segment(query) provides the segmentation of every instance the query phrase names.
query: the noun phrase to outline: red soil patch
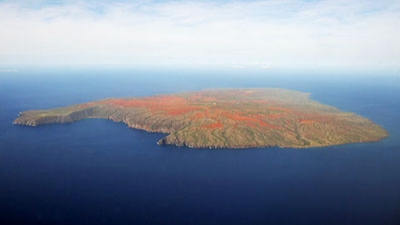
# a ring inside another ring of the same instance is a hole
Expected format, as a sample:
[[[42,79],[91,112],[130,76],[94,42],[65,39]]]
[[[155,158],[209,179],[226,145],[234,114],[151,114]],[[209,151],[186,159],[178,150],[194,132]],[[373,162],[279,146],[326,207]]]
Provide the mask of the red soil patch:
[[[229,109],[223,109],[223,108],[193,105],[193,101],[210,102],[214,101],[215,98],[208,96],[203,96],[199,94],[191,96],[187,99],[179,96],[159,96],[137,99],[110,99],[102,101],[103,104],[111,104],[119,107],[134,108],[145,108],[152,112],[161,112],[171,116],[176,116],[185,115],[191,113],[195,113],[189,118],[193,120],[200,120],[204,118],[208,118],[216,120],[221,117],[229,119],[237,123],[243,123],[250,127],[266,127],[272,129],[281,129],[281,127],[269,123],[264,120],[265,118],[272,119],[277,119],[292,114],[298,116],[301,124],[311,124],[315,122],[324,122],[332,119],[328,116],[321,116],[302,113],[298,113],[293,109],[277,106],[268,106],[269,110],[273,111],[274,115],[255,114],[251,114],[252,110],[248,111],[250,115],[244,115],[239,113],[233,112]],[[224,126],[221,122],[206,125],[202,126],[209,129],[216,129]],[[268,100],[254,100],[253,102],[259,104],[268,104]],[[86,107],[91,106],[90,103],[82,105],[82,107]],[[199,111],[203,108],[204,112]],[[235,101],[227,101],[231,103]]]
[[[213,129],[211,130],[221,128],[223,127],[223,124],[220,122],[218,122],[214,123],[201,126],[208,129]]]
[[[166,110],[166,114],[174,116],[182,115],[187,114],[191,112],[195,111],[199,109],[198,107],[192,107],[188,106],[186,107],[180,107],[165,109]]]
[[[316,122],[312,120],[300,120],[300,124],[312,124]]]
[[[273,119],[278,119],[286,115],[287,114],[276,114],[274,115],[269,115],[268,118]]]
[[[189,118],[193,120],[205,118],[205,114],[203,113],[195,113],[194,115]]]
[[[188,101],[185,98],[176,96],[155,96],[157,97],[152,97],[140,99],[111,99],[103,101],[102,103],[109,104],[116,106],[128,108],[145,108],[153,112],[158,111],[163,111],[169,115],[181,115],[186,114],[199,109],[199,108],[194,106],[190,106]]]

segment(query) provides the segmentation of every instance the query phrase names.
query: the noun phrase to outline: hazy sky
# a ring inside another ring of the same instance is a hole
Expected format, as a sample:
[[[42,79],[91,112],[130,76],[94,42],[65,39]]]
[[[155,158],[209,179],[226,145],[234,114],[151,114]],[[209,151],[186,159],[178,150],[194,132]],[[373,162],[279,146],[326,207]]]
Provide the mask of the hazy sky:
[[[79,1],[7,1],[0,1],[0,66],[12,68],[21,65],[55,66],[59,65],[76,66],[112,66],[125,67],[148,66],[221,66],[239,68],[245,67],[270,68],[362,68],[367,69],[400,68],[400,1],[371,0],[359,1],[349,0],[305,1],[285,0],[253,1]]]

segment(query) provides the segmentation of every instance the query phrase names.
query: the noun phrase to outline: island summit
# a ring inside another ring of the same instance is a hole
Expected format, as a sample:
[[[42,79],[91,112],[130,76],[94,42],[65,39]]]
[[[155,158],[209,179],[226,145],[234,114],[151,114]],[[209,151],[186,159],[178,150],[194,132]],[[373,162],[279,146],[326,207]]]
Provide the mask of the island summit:
[[[215,89],[196,92],[184,92],[175,94],[138,98],[107,99],[59,108],[44,110],[33,110],[21,112],[13,124],[32,126],[55,123],[68,123],[88,118],[101,118],[126,123],[128,127],[153,132],[167,133],[166,137],[156,142],[161,145],[166,144],[196,148],[244,148],[273,146],[299,148],[336,145],[349,143],[378,141],[388,136],[388,132],[380,126],[365,118],[350,112],[342,112],[335,108],[309,99],[309,93],[280,89],[259,88],[261,89]]]

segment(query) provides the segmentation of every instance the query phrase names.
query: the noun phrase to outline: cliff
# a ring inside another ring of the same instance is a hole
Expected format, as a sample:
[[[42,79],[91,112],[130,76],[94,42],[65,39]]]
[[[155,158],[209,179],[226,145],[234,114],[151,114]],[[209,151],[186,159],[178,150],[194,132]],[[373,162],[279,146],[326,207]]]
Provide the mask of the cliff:
[[[342,112],[335,108],[309,99],[309,94],[300,92],[280,89],[218,89],[196,92],[189,92],[167,95],[139,98],[107,99],[55,109],[26,111],[21,113],[13,124],[32,126],[55,123],[68,123],[87,118],[102,118],[124,123],[132,128],[155,132],[167,133],[166,137],[158,141],[158,144],[169,144],[199,148],[240,148],[274,146],[300,148],[319,146],[326,146],[349,143],[378,141],[388,136],[388,132],[378,125],[367,119],[352,113]]]

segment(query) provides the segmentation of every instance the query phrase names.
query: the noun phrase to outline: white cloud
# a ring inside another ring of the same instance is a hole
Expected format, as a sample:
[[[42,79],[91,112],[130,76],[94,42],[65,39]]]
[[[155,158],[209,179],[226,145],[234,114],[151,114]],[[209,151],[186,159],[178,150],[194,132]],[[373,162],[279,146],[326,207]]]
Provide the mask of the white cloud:
[[[30,3],[5,1],[0,2],[0,60],[2,64],[59,65],[101,65],[138,66],[176,65],[191,66],[229,66],[240,65],[244,66],[297,68],[302,67],[356,67],[371,68],[400,67],[400,5],[394,1],[316,1],[306,2],[291,0],[279,1],[266,1],[242,2],[238,1],[221,3],[188,1],[158,2],[138,1],[134,3],[125,2],[100,4],[92,1],[48,5],[32,1]]]

